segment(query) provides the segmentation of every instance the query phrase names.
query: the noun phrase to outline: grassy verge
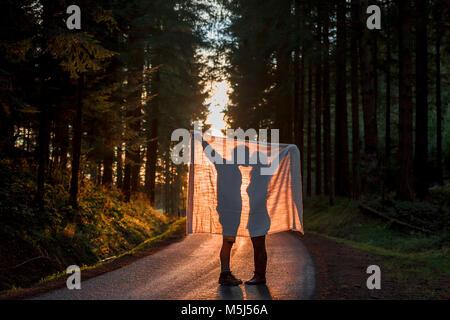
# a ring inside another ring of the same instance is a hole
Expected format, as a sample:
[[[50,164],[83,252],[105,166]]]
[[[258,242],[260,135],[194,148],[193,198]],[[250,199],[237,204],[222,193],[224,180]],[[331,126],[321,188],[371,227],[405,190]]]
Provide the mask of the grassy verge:
[[[110,272],[127,265],[141,258],[156,252],[173,242],[182,238],[185,233],[185,228],[186,218],[180,218],[169,225],[166,231],[161,234],[146,240],[132,249],[110,259],[99,262],[93,265],[82,265],[80,268],[82,272],[82,277],[83,281],[100,275],[107,272]],[[67,275],[65,271],[60,271],[45,277],[30,287],[26,288],[14,287],[8,290],[0,292],[0,300],[22,299],[37,296],[53,290],[65,287]]]
[[[398,280],[406,282],[411,281],[436,282],[442,277],[450,277],[450,237],[447,231],[438,232],[432,235],[426,235],[413,231],[397,230],[388,222],[362,214],[358,209],[359,203],[348,199],[336,199],[335,205],[329,207],[327,199],[319,197],[305,200],[304,209],[305,228],[309,231],[324,236],[332,240],[384,257],[385,265],[389,268],[389,272],[395,276]]]
[[[175,219],[167,216],[150,207],[144,199],[135,199],[129,202],[123,201],[120,192],[103,189],[87,181],[82,181],[80,188],[79,203],[80,210],[76,211],[69,205],[68,178],[62,173],[53,173],[52,180],[46,185],[45,204],[43,210],[38,210],[33,198],[36,193],[35,173],[33,168],[1,160],[0,165],[0,291],[5,291],[29,287],[37,283],[51,279],[71,265],[83,266],[88,268],[157,243],[169,235],[178,222],[174,224]]]
[[[98,262],[98,263],[91,265],[82,265],[80,268],[81,271],[86,271],[96,269],[109,264],[113,263],[122,258],[128,256],[132,256],[137,254],[143,250],[154,247],[158,245],[169,238],[177,231],[181,228],[183,228],[186,222],[186,218],[181,218],[170,224],[166,230],[162,233],[156,236],[149,238],[130,250],[124,252],[107,260]],[[66,278],[67,276],[66,271],[61,271],[63,272],[58,272],[41,279],[37,284],[44,284],[54,280],[60,279],[62,277]]]

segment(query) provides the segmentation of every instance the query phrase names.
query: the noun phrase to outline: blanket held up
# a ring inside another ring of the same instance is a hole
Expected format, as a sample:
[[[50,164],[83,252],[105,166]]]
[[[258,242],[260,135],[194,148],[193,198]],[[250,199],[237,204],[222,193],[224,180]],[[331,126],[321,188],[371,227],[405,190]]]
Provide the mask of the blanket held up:
[[[196,132],[191,135],[191,143],[188,188],[187,211],[187,233],[205,233],[222,234],[226,236],[248,236],[252,237],[289,230],[299,231],[303,234],[302,203],[302,191],[300,171],[300,154],[296,145],[259,143],[255,141],[245,141],[220,137],[212,137]]]

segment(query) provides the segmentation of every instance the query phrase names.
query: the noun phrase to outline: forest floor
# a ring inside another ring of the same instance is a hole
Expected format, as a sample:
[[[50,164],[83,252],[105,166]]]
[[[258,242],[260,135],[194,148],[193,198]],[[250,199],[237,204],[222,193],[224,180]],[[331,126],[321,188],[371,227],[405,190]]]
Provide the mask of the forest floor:
[[[311,254],[316,266],[316,299],[450,299],[450,254],[448,238],[448,231],[431,235],[424,235],[414,232],[396,229],[388,222],[362,214],[358,209],[359,203],[346,199],[336,199],[335,206],[327,206],[327,199],[319,198],[307,199],[304,207],[305,235],[301,237]],[[368,290],[366,284],[367,278],[371,275],[366,273],[366,268],[371,265],[379,265],[381,272],[381,290]]]
[[[123,200],[120,192],[103,188],[86,181],[81,182],[79,198],[79,210],[75,211],[69,204],[68,179],[63,173],[54,172],[52,179],[46,186],[43,208],[39,211],[33,197],[36,193],[35,173],[32,167],[7,161],[1,159],[0,164],[0,292],[12,292],[47,282],[63,274],[68,266],[77,265],[84,270],[137,250],[143,246],[151,246],[161,241],[170,234],[177,217],[170,217],[150,207],[145,198],[136,198],[129,202]]]
[[[160,235],[149,239],[133,249],[122,254],[116,258],[87,267],[82,267],[82,281],[110,272],[123,267],[145,257],[160,251],[172,244],[184,238],[186,234],[185,223],[185,218],[181,218],[170,225],[166,231]],[[66,286],[67,275],[64,273],[56,273],[40,282],[27,288],[19,288],[14,290],[10,290],[0,295],[0,300],[7,300],[26,299],[34,297]]]
[[[396,270],[394,266],[408,263],[399,259],[373,254],[369,252],[355,248],[348,244],[315,234],[309,233],[301,238],[308,249],[314,261],[316,270],[316,290],[315,299],[322,299],[343,300],[350,299],[354,300],[379,299],[450,299],[450,276],[442,273],[432,277],[424,277],[417,274],[410,265],[403,270]],[[366,280],[370,275],[365,273],[368,265],[379,265],[381,272],[381,290],[369,290],[366,285]]]

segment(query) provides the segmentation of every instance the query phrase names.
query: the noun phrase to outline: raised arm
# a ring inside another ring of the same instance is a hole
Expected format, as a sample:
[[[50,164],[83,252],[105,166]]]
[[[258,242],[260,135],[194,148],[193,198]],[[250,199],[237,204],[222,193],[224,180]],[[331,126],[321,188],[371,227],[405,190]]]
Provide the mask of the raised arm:
[[[217,164],[222,164],[224,163],[224,159],[216,152],[208,142],[201,137],[202,141],[202,146],[206,156],[207,156],[210,161],[216,165]],[[208,147],[208,151],[207,149]]]

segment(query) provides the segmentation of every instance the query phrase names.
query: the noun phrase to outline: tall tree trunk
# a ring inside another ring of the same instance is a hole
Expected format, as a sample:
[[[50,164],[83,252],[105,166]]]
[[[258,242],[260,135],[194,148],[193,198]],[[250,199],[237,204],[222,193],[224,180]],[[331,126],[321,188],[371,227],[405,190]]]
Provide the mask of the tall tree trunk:
[[[122,191],[124,195],[124,199],[126,202],[130,201],[131,197],[131,160],[132,156],[130,151],[131,147],[132,149],[131,142],[128,141],[125,145],[125,159],[124,174],[122,186]]]
[[[307,134],[307,174],[308,172],[307,179],[307,196],[311,197],[312,191],[312,82],[313,78],[312,74],[313,72],[311,59],[308,59],[308,111]]]
[[[97,168],[96,185],[99,186],[102,184],[102,161],[98,160],[100,161],[97,161]]]
[[[68,139],[67,134],[67,128],[66,124],[63,110],[55,110],[54,115],[54,121],[52,118],[54,135],[51,143],[53,147],[52,148],[53,167],[50,170],[58,169],[63,168],[61,164],[63,155],[63,148],[65,148],[67,144]],[[61,101],[55,102],[60,105]],[[67,150],[64,151],[67,153]]]
[[[41,86],[39,90],[39,107],[40,111],[39,126],[38,148],[36,153],[38,160],[37,187],[36,200],[39,206],[42,211],[44,203],[43,201],[45,190],[45,182],[47,175],[48,167],[49,163],[50,149],[51,123],[51,96],[48,92],[49,87],[47,79],[51,70],[51,57],[46,54],[41,54],[39,64],[41,80]],[[43,14],[42,15],[42,37],[40,40],[42,48],[46,46],[49,37],[48,33],[52,26],[53,22],[53,17],[56,11],[54,3],[49,0],[44,0],[42,3]],[[14,139],[8,137],[6,144],[7,148],[14,147]],[[6,124],[6,131],[14,136],[14,127],[9,128],[9,124]]]
[[[322,107],[321,100],[322,96],[321,85],[321,53],[317,53],[318,58],[316,62],[315,91],[315,173],[316,177],[315,186],[315,194],[319,196],[322,192],[322,148],[321,134],[322,126],[321,128]],[[319,23],[318,28],[318,50],[321,51],[320,42],[320,31],[321,27]]]
[[[160,85],[160,70],[158,69],[152,74],[151,91],[153,95],[157,94],[150,102],[152,106],[150,118],[151,122],[150,130],[148,132],[147,141],[146,168],[145,187],[148,199],[151,205],[155,205],[156,181],[156,170],[158,147],[158,127],[159,103],[160,99],[157,95],[159,91]]]
[[[336,194],[343,196],[349,196],[350,194],[349,156],[348,151],[348,128],[347,119],[346,68],[346,0],[339,0],[337,3],[337,34],[336,57],[336,109],[335,142],[335,184]]]
[[[360,38],[361,23],[360,22],[360,13],[361,8],[360,1],[352,0],[352,11],[351,15],[352,19],[351,50],[351,95],[352,117],[352,195],[354,199],[359,199],[361,192],[360,161],[361,163],[360,152],[359,117],[359,90],[358,83],[359,79],[358,58],[358,49]]]
[[[12,117],[10,113],[6,109],[2,107],[0,110],[0,154],[7,155],[12,152],[14,148],[14,144],[15,140],[14,135],[14,122]]]
[[[300,53],[298,48],[297,47],[294,51],[294,61],[293,65],[294,71],[294,84],[293,93],[294,101],[293,106],[295,111],[294,116],[294,124],[295,144],[299,145],[299,119],[300,115],[299,113],[300,109],[299,104],[300,97],[299,86],[300,79],[299,78],[299,55]]]
[[[141,162],[140,149],[140,145],[138,145],[133,151],[133,163],[131,169],[131,183],[130,181],[131,186],[131,190],[132,194],[134,194],[139,191],[140,183],[140,176]]]
[[[117,147],[117,160],[116,158],[117,166],[117,179],[116,184],[118,189],[122,189],[123,183],[123,158],[122,160],[123,153],[122,146],[122,142],[120,142],[120,143]]]
[[[294,52],[294,95],[294,119],[295,143],[298,147],[300,152],[300,164],[301,176],[303,180],[303,132],[304,114],[303,116],[304,108],[304,62],[303,45],[300,49],[300,40],[297,34],[296,45]],[[301,13],[300,0],[295,0],[295,26],[297,31],[301,31]],[[301,55],[301,64],[300,61],[300,53]]]
[[[156,176],[156,167],[158,147],[158,139],[157,141],[158,133],[158,119],[155,117],[153,118],[150,134],[150,142],[148,143],[147,150],[146,176],[146,190],[149,201],[151,205],[155,205],[156,181],[155,182]],[[154,108],[155,112],[157,110]]]
[[[441,90],[441,53],[440,55],[442,34],[441,25],[441,12],[440,7],[437,7],[436,14],[436,29],[435,58],[436,80],[435,78],[436,84],[436,129],[437,167],[437,180],[440,185],[443,185],[443,170],[442,147],[442,113]],[[442,4],[442,0],[438,3]]]
[[[300,68],[300,101],[299,108],[300,106],[299,115],[299,130],[298,135],[300,155],[301,173],[302,185],[303,187],[304,175],[304,166],[305,160],[304,162],[305,157],[304,152],[305,152],[304,143],[304,125],[305,119],[304,121],[305,109],[305,56],[306,52],[304,44],[302,47],[301,70]],[[302,186],[302,191],[304,189]]]
[[[40,102],[41,108],[40,112],[38,153],[37,151],[38,159],[37,191],[36,200],[38,204],[40,209],[43,209],[44,202],[43,202],[45,190],[45,182],[47,175],[48,164],[49,160],[50,132],[51,123],[50,122],[50,108],[48,104],[51,103],[45,98],[49,97],[41,91],[41,97]]]
[[[428,74],[427,59],[427,25],[428,9],[427,0],[416,0],[416,91],[416,125],[414,166],[415,180],[415,187],[417,196],[422,199],[426,196],[427,190],[427,182],[428,138],[428,91],[427,78]]]
[[[133,29],[130,33],[129,44],[130,50],[128,68],[128,84],[129,92],[126,115],[128,123],[127,128],[129,138],[126,145],[125,156],[126,156],[124,181],[123,186],[123,192],[125,196],[125,201],[129,201],[133,193],[137,192],[139,185],[140,159],[140,141],[141,119],[142,92],[143,78],[144,54],[144,49],[141,45],[138,30]]]
[[[358,49],[360,38],[361,23],[360,22],[361,17],[359,13],[361,9],[361,2],[358,0],[356,1],[352,0],[352,34],[350,47],[351,73],[351,78],[350,82],[352,97],[352,173],[352,193],[353,199],[359,199],[361,192],[361,183],[360,166],[361,160],[359,134],[359,89],[358,84],[359,80],[358,59]]]
[[[324,21],[323,28],[324,54],[323,73],[323,125],[324,131],[323,148],[324,170],[324,190],[325,194],[330,196],[330,205],[333,201],[332,188],[333,188],[332,181],[332,174],[331,170],[332,162],[331,137],[331,107],[330,84],[330,69],[329,52],[330,48],[329,37],[329,22],[330,8],[328,2],[325,3],[323,21]]]
[[[78,95],[75,115],[73,123],[72,154],[72,174],[70,186],[70,200],[71,204],[74,209],[78,209],[78,201],[79,179],[80,166],[81,152],[82,130],[82,111],[83,97],[84,77],[83,73],[78,80]]]
[[[293,67],[294,69],[294,80],[293,95],[294,101],[293,105],[294,111],[294,133],[295,135],[294,140],[296,145],[300,145],[299,137],[300,137],[299,129],[300,125],[299,121],[300,113],[300,94],[299,90],[300,84],[300,61],[299,63],[300,57],[300,50],[299,39],[296,38],[295,42],[294,57]],[[300,25],[299,23],[300,19],[299,12],[300,8],[299,4],[299,0],[295,0],[294,4],[295,6],[295,26],[297,31],[301,30],[300,29]],[[297,33],[295,37],[298,37]]]
[[[102,185],[109,188],[112,184],[113,178],[113,172],[112,168],[114,160],[114,150],[112,146],[111,146],[109,142],[107,142],[105,147],[103,163],[104,169],[103,167]]]
[[[377,42],[378,30],[369,30],[363,26],[361,28],[363,31],[360,49],[360,66],[361,78],[362,100],[364,128],[364,170],[363,174],[362,187],[365,192],[375,192],[378,184],[377,138],[378,134],[377,125],[377,71],[376,66]],[[368,2],[364,1],[363,9],[367,7]]]
[[[67,169],[68,155],[68,150],[67,145],[69,140],[69,136],[68,123],[63,120],[64,121],[62,125],[61,131],[61,135],[60,142],[61,140],[60,153],[60,160],[59,165],[60,169],[65,170]]]
[[[385,184],[388,189],[392,188],[392,179],[389,174],[391,166],[391,62],[391,40],[388,32],[386,42],[387,51],[386,66],[386,99],[385,122],[385,158],[384,163],[385,169]]]
[[[412,64],[411,51],[413,46],[411,34],[412,30],[411,13],[410,1],[404,0],[399,0],[398,5],[399,9],[398,13],[399,33],[398,37],[399,49],[399,141],[398,156],[399,178],[397,186],[397,197],[404,200],[411,200],[413,197],[413,151],[412,126],[413,116],[412,87],[413,83],[412,78]]]
[[[140,149],[140,136],[141,128],[142,106],[143,69],[144,67],[144,49],[140,42],[137,34],[130,38],[130,45],[132,48],[130,56],[129,70],[131,77],[129,77],[129,82],[132,92],[132,94],[129,100],[131,105],[129,107],[134,118],[130,126],[131,126],[135,136],[135,140],[130,154],[131,158],[131,174],[130,181],[131,193],[135,193],[138,191],[140,183],[140,168],[141,164]]]
[[[275,128],[280,129],[280,141],[284,143],[292,143],[293,136],[292,97],[292,90],[289,89],[291,85],[289,80],[290,76],[291,52],[289,50],[289,35],[287,31],[290,27],[288,23],[291,13],[291,0],[279,0],[277,3],[278,12],[277,17],[277,28],[279,35],[277,54],[276,80],[277,84],[277,105],[275,118]]]

